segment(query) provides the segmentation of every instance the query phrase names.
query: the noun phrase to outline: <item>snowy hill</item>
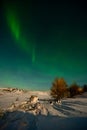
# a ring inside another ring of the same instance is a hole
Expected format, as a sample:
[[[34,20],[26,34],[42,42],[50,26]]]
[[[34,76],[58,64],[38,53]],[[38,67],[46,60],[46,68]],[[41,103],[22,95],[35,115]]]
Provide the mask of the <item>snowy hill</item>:
[[[36,91],[27,91],[16,89],[10,89],[6,88],[4,89],[0,89],[0,116],[1,114],[0,123],[0,130],[11,130],[9,129],[16,130],[30,130],[43,130],[47,129],[52,130],[59,130],[57,129],[66,130],[78,130],[76,129],[82,130],[86,130],[87,128],[87,93],[85,93],[82,95],[78,96],[74,98],[63,99],[61,105],[53,101],[50,104],[51,96],[50,98],[50,93],[45,91],[46,92]],[[31,95],[33,95],[39,98],[39,100],[35,103],[36,102],[31,102],[30,99]]]

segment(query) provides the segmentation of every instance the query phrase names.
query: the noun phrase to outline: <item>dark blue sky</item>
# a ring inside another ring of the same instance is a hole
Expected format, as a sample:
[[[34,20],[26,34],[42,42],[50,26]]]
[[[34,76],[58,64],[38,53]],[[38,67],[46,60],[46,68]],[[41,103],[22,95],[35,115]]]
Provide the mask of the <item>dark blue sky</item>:
[[[62,1],[61,3],[53,1],[38,1],[40,0],[34,1],[30,0],[29,2],[25,1],[12,1],[4,0],[1,6],[0,11],[0,45],[0,87],[8,86],[13,87],[26,88],[36,90],[48,90],[51,86],[51,84],[55,77],[63,77],[67,82],[69,84],[76,81],[80,85],[87,83],[87,46],[87,14],[86,3],[82,2],[76,3],[67,3]]]

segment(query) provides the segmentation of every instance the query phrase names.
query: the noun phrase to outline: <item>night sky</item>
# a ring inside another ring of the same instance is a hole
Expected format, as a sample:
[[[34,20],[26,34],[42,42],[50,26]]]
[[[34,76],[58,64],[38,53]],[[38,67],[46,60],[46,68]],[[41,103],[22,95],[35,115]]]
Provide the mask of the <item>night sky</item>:
[[[63,1],[59,2],[44,0],[29,0],[27,3],[27,0],[7,0],[3,0],[3,2],[0,6],[0,63],[0,87],[14,87],[30,89],[35,90],[48,90],[51,86],[52,82],[55,77],[62,77],[66,80],[69,85],[73,82],[76,82],[81,85],[87,83],[87,10],[86,3],[82,2],[77,3],[71,2],[73,3],[68,3]]]

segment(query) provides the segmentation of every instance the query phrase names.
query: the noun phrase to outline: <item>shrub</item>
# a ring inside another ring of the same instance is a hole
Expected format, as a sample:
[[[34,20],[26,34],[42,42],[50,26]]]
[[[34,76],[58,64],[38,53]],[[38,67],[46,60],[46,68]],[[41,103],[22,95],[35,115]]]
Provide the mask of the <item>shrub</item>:
[[[66,81],[62,78],[56,78],[52,84],[51,91],[51,96],[57,100],[59,100],[67,95],[67,86]]]
[[[87,86],[86,83],[83,87],[83,92],[87,92]]]
[[[76,95],[80,94],[81,90],[80,92],[80,87],[75,83],[71,85],[69,89],[70,95],[70,97],[72,97]]]

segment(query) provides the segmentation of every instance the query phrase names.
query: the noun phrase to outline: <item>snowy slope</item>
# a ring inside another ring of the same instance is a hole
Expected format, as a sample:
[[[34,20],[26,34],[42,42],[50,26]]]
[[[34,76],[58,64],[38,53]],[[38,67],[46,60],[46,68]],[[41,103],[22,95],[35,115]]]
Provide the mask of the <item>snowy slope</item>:
[[[57,129],[64,130],[78,130],[76,129],[83,130],[87,130],[87,93],[85,93],[82,95],[78,96],[74,98],[70,98],[62,100],[62,104],[60,105],[55,102],[54,101],[51,105],[49,100],[51,99],[49,92],[31,91],[12,90],[11,92],[0,89],[0,107],[4,112],[2,113],[5,113],[3,117],[1,118],[0,119],[0,130],[11,130],[9,129],[16,130],[14,129],[19,130],[47,130],[45,129],[54,130],[59,130]],[[31,104],[29,101],[29,99],[31,95],[35,95],[39,97],[39,102],[35,104]],[[33,109],[30,109],[31,108]]]

